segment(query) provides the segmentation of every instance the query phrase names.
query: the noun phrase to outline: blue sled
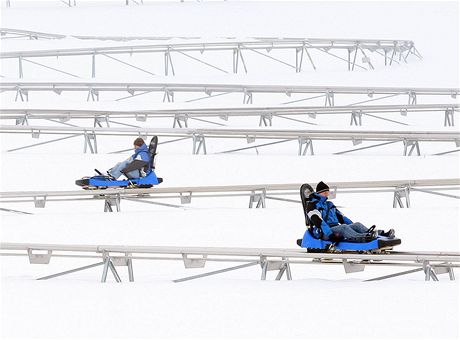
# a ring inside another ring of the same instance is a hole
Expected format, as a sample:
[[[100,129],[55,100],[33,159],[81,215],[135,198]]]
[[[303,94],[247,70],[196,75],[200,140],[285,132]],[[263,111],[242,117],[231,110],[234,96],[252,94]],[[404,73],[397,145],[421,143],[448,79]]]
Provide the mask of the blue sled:
[[[98,175],[91,177],[83,178],[76,181],[76,184],[86,189],[93,188],[119,187],[125,187],[132,186],[140,188],[149,188],[162,182],[162,178],[157,177],[154,171],[151,171],[148,175],[144,177],[122,180],[112,180],[107,176],[102,175]]]
[[[378,236],[378,237],[368,242],[352,242],[342,241],[334,245],[336,250],[349,251],[368,251],[391,247],[401,244],[401,240],[397,238],[389,238],[382,236]],[[317,251],[328,250],[333,242],[326,240],[318,239],[313,237],[307,228],[302,240],[298,239],[298,245],[303,248],[311,249],[312,252]]]

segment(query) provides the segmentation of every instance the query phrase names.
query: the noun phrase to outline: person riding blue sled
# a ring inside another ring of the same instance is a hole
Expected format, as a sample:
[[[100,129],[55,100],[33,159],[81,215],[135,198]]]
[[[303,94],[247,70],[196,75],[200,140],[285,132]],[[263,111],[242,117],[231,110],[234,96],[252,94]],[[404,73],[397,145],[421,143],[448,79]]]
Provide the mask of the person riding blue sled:
[[[133,143],[134,149],[134,154],[124,161],[118,163],[113,167],[108,170],[106,175],[95,169],[98,175],[91,177],[85,177],[76,181],[77,185],[81,186],[85,189],[96,189],[112,187],[133,188],[149,188],[162,182],[162,178],[158,178],[155,173],[155,165],[154,161],[158,140],[157,136],[154,136],[148,147],[142,138],[136,138]],[[127,179],[125,180],[118,180],[123,174]]]
[[[316,185],[316,192],[309,184],[302,184],[300,192],[307,226],[309,227],[305,233],[303,239],[298,240],[297,244],[303,248],[312,249],[321,249],[326,250],[334,248],[340,250],[369,250],[385,248],[400,244],[401,240],[395,237],[395,229],[390,229],[386,232],[383,230],[377,230],[375,225],[369,228],[358,222],[354,222],[343,214],[332,202],[328,200],[330,193],[330,189],[328,185],[321,181]]]

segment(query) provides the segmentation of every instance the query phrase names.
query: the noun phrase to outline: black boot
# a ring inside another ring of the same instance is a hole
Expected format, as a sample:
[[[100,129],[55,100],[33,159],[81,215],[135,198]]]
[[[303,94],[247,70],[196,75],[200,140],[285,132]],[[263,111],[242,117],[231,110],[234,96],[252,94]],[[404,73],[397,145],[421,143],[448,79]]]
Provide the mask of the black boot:
[[[394,229],[390,229],[386,232],[384,232],[380,235],[387,237],[388,238],[394,238],[395,236],[395,231]]]

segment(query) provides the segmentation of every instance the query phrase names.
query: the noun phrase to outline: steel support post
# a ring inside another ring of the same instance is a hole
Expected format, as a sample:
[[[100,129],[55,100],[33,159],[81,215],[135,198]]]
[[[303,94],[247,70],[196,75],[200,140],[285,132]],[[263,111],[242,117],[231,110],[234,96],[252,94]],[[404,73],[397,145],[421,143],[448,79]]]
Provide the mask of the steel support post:
[[[351,67],[351,71],[353,71],[356,64],[356,59],[358,52],[358,46],[356,46],[354,50],[355,50],[355,53],[353,58],[353,62]]]
[[[28,115],[26,113],[25,115],[21,117],[16,119],[15,121],[16,125],[29,125],[28,119]]]
[[[439,280],[435,272],[431,266],[428,261],[424,261],[423,264],[423,269],[425,273],[425,281],[430,281],[430,277],[433,281],[439,281]]]
[[[279,260],[274,261],[272,260],[267,260],[266,256],[261,256],[259,261],[261,266],[262,271],[261,274],[261,280],[266,280],[267,272],[270,271],[278,271],[278,273],[275,279],[276,280],[280,280],[285,272],[286,272],[287,281],[288,280],[292,280],[292,274],[290,268],[289,261],[288,263],[287,258],[283,257],[281,261]]]
[[[412,91],[409,91],[408,94],[408,105],[416,105],[417,103],[417,97],[416,92]]]
[[[174,119],[173,128],[175,128],[177,124],[179,128],[183,128],[182,124],[182,122],[187,129],[188,127],[188,115],[186,114],[176,114]]]
[[[308,138],[304,137],[298,137],[299,146],[298,155],[301,156],[305,156],[307,153],[308,149],[310,149],[310,155],[314,155],[312,140]]]
[[[268,262],[264,256],[261,256],[260,259],[260,263],[262,271],[261,274],[261,280],[266,280],[267,270],[268,266]]]
[[[444,126],[454,126],[454,110],[452,109],[447,109],[445,112],[445,117]]]
[[[89,148],[90,152],[93,153],[97,153],[97,144],[96,135],[94,131],[92,132],[85,132],[84,135],[84,153],[86,153],[88,148]]]
[[[130,257],[127,261],[128,270],[129,280],[130,282],[134,282],[133,267],[132,263],[132,259]]]
[[[104,212],[113,212],[113,208],[111,207],[115,206],[117,212],[120,212],[120,206],[121,198],[119,194],[115,195],[106,195],[105,197],[104,208]]]
[[[352,111],[351,116],[350,126],[354,125],[353,124],[357,126],[362,126],[362,114],[363,114],[361,110],[357,111]]]
[[[92,78],[95,78],[96,76],[96,55],[94,54],[92,54]]]
[[[23,103],[24,102],[24,98],[25,96],[27,102],[28,100],[28,91],[24,90],[20,87],[18,87],[20,86],[16,87],[16,91],[15,102],[19,101],[18,100],[19,97]]]
[[[194,155],[199,154],[199,153],[201,149],[203,150],[203,154],[207,154],[205,139],[204,135],[195,135],[194,133],[193,138],[193,153]]]
[[[404,140],[404,156],[408,156],[412,155],[412,153],[415,149],[417,152],[417,156],[420,156],[420,149],[419,144],[417,140]],[[409,146],[410,148],[409,152],[408,153]]]
[[[87,100],[88,102],[91,97],[92,101],[99,101],[99,92],[96,90],[92,88],[91,87],[88,91]]]
[[[168,49],[165,53],[165,76],[168,76],[169,74],[169,66],[171,66],[172,75],[175,76],[175,72],[171,56],[170,52],[170,48],[168,48]]]
[[[391,56],[389,65],[391,66],[393,61],[393,59],[396,53],[397,47],[397,43],[398,42],[394,41],[394,45],[392,54]]]
[[[295,49],[296,53],[296,73],[297,73],[301,72],[302,64],[303,60],[304,48],[297,48]],[[301,52],[300,59],[299,56],[299,52]]]
[[[348,55],[348,61],[347,59],[348,65],[348,71],[352,70],[351,69],[351,54],[352,50],[351,49],[347,49]]]
[[[266,190],[264,189],[259,192],[253,191],[252,190],[250,197],[249,204],[249,208],[253,208],[253,204],[256,203],[256,208],[266,208],[265,200],[266,196]]]
[[[23,77],[23,69],[22,56],[19,56],[18,60],[19,72],[19,78],[22,79]]]
[[[329,106],[333,107],[335,105],[334,102],[334,93],[331,91],[327,91],[325,94],[325,105],[326,107]]]
[[[398,204],[400,208],[404,208],[404,204],[403,203],[402,198],[405,198],[406,202],[406,207],[410,209],[410,188],[408,187],[403,187],[399,188],[396,188],[394,192],[393,208],[397,208]]]
[[[286,272],[286,276],[287,280],[292,280],[292,274],[291,274],[289,262],[288,263],[287,258],[283,257],[282,260],[283,264],[282,264],[280,269],[275,279],[276,280],[281,280],[282,277],[285,272]]]
[[[272,126],[272,121],[273,115],[270,113],[266,114],[262,114],[260,115],[259,126],[262,126],[262,124],[267,127],[268,126]]]
[[[450,267],[448,268],[449,278],[452,282],[453,281],[455,280],[455,275],[453,269]]]
[[[252,92],[248,92],[244,91],[243,102],[243,104],[252,104],[253,102],[253,96]]]
[[[233,49],[233,73],[238,73],[239,60],[241,57],[241,61],[243,65],[246,74],[247,72],[247,68],[242,54],[240,46],[236,47],[238,48]]]
[[[167,100],[169,102],[174,102],[174,92],[167,89],[165,89],[163,98],[163,102],[165,102]]]
[[[114,266],[110,257],[111,256],[106,256],[105,260],[104,261],[103,272],[101,280],[102,283],[105,283],[107,278],[108,271],[109,267],[116,281],[120,284],[121,280]]]

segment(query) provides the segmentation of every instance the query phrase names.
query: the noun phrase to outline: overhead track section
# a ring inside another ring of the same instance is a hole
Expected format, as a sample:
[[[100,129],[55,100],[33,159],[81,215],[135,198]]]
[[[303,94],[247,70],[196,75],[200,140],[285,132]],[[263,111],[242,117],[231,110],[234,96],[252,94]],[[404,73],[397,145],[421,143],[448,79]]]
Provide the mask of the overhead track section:
[[[218,42],[207,42],[207,41],[180,43],[172,42],[165,44],[140,44],[132,45],[128,44],[116,46],[73,48],[62,48],[41,50],[4,51],[0,52],[0,59],[18,59],[19,78],[24,78],[23,62],[29,62],[43,67],[52,68],[34,60],[45,57],[70,57],[85,56],[91,58],[91,74],[93,79],[97,76],[96,64],[104,62],[109,58],[154,75],[153,70],[147,70],[117,58],[121,55],[130,56],[137,54],[161,54],[164,58],[164,75],[175,75],[174,59],[179,56],[183,59],[193,63],[198,63],[221,73],[248,73],[249,67],[247,63],[248,55],[250,54],[281,65],[296,72],[301,72],[305,63],[309,63],[311,69],[317,70],[317,64],[314,60],[312,52],[318,53],[324,61],[324,54],[331,56],[331,60],[343,62],[349,71],[358,70],[375,70],[375,62],[370,59],[371,53],[382,59],[385,66],[407,62],[410,56],[422,58],[413,41],[407,40],[337,39],[295,38],[277,39],[268,38],[264,39],[252,39],[231,41],[225,40]],[[214,64],[203,59],[204,52],[218,52],[232,55],[232,70]],[[290,61],[282,60],[280,56],[274,55],[273,51],[288,51],[292,56]],[[55,71],[66,72],[55,68]]]

